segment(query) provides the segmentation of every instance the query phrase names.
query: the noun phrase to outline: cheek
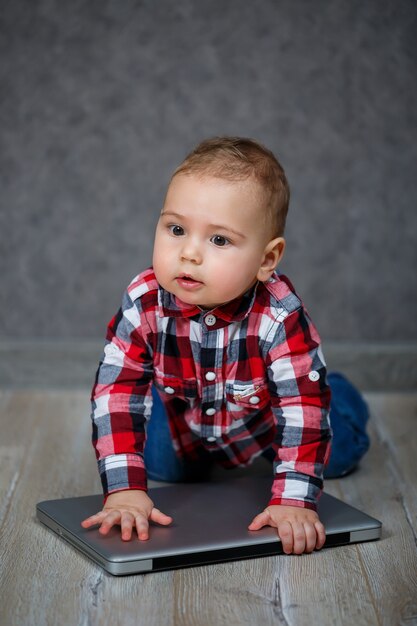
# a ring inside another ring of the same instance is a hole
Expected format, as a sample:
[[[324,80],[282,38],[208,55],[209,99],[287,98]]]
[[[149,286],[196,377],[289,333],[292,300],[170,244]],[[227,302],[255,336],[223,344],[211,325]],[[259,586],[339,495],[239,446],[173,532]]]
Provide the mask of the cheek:
[[[156,238],[154,246],[153,255],[153,266],[155,271],[160,273],[164,272],[164,271],[168,264],[168,256],[170,256],[166,254],[166,246],[163,246],[162,243],[161,238]]]
[[[160,246],[158,245],[158,241],[156,237],[154,244],[152,262],[154,267],[159,265],[160,256]]]
[[[216,271],[220,272],[220,275],[226,274],[229,276],[234,276],[236,282],[237,275],[245,278],[255,276],[259,268],[258,255],[251,253],[251,251],[232,250],[231,252],[223,255],[216,255],[216,258],[212,260],[216,267]]]
[[[172,238],[168,236],[163,232],[162,233],[157,231],[155,238],[153,252],[154,264],[156,260],[156,263],[162,264],[166,263],[167,259],[171,252],[171,248],[173,247],[173,243]]]
[[[216,254],[209,264],[210,270],[210,277],[217,282],[216,283],[219,289],[228,289],[246,281],[247,277],[247,273],[242,265],[242,259],[237,255],[220,255]]]

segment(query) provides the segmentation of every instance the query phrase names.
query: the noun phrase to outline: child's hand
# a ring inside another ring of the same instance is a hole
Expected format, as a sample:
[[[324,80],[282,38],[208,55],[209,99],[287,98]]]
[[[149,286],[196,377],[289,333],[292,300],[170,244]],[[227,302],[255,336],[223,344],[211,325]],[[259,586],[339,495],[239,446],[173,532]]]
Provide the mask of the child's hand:
[[[283,549],[286,554],[300,554],[322,548],[325,541],[325,530],[316,512],[312,510],[293,506],[275,505],[270,505],[261,513],[255,517],[249,526],[249,530],[258,530],[266,525],[277,528],[278,535],[282,543]]]
[[[102,511],[82,521],[81,524],[84,528],[88,528],[94,525],[101,524],[99,531],[103,536],[107,534],[114,525],[121,525],[121,534],[122,540],[131,540],[133,527],[136,527],[139,540],[147,540],[149,537],[149,519],[157,523],[164,525],[168,525],[172,522],[172,518],[166,515],[154,507],[153,503],[145,491],[138,490],[124,490],[109,495]]]

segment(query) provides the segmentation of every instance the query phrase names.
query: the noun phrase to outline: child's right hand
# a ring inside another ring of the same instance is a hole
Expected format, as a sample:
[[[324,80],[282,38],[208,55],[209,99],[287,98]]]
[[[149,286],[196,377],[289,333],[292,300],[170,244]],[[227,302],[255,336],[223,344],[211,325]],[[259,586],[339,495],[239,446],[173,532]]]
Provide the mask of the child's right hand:
[[[173,521],[172,518],[166,515],[154,507],[154,504],[145,491],[137,490],[125,490],[110,494],[107,499],[102,511],[82,521],[81,524],[85,529],[100,523],[99,533],[103,535],[108,534],[111,528],[116,525],[121,526],[121,536],[122,540],[129,541],[132,536],[132,530],[135,526],[139,540],[147,540],[149,537],[149,520],[164,525],[168,525]]]

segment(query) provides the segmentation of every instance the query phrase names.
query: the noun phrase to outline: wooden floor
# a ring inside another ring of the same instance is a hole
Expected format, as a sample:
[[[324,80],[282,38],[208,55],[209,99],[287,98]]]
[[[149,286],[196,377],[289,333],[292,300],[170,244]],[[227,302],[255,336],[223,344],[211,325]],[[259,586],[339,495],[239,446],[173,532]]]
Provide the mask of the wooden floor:
[[[342,480],[326,482],[326,490],[383,521],[383,535],[381,541],[324,550],[313,555],[272,557],[151,574],[116,578],[109,575],[38,523],[35,518],[35,504],[40,500],[88,494],[100,491],[90,439],[88,392],[80,391],[1,391],[0,396],[0,566],[0,626],[87,625],[131,626],[199,625],[328,625],[417,624],[417,394],[366,394],[372,410],[372,446],[359,471]]]

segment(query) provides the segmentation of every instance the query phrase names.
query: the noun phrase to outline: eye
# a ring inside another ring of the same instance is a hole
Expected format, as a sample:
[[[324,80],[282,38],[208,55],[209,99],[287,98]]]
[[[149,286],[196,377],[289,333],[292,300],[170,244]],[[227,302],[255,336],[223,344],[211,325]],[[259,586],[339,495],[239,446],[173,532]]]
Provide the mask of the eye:
[[[181,226],[177,225],[173,225],[169,226],[169,228],[170,232],[175,236],[180,236],[184,235],[184,230]]]
[[[230,241],[226,238],[223,236],[218,235],[214,235],[210,240],[215,245],[220,247],[225,246],[228,244],[230,244]]]

